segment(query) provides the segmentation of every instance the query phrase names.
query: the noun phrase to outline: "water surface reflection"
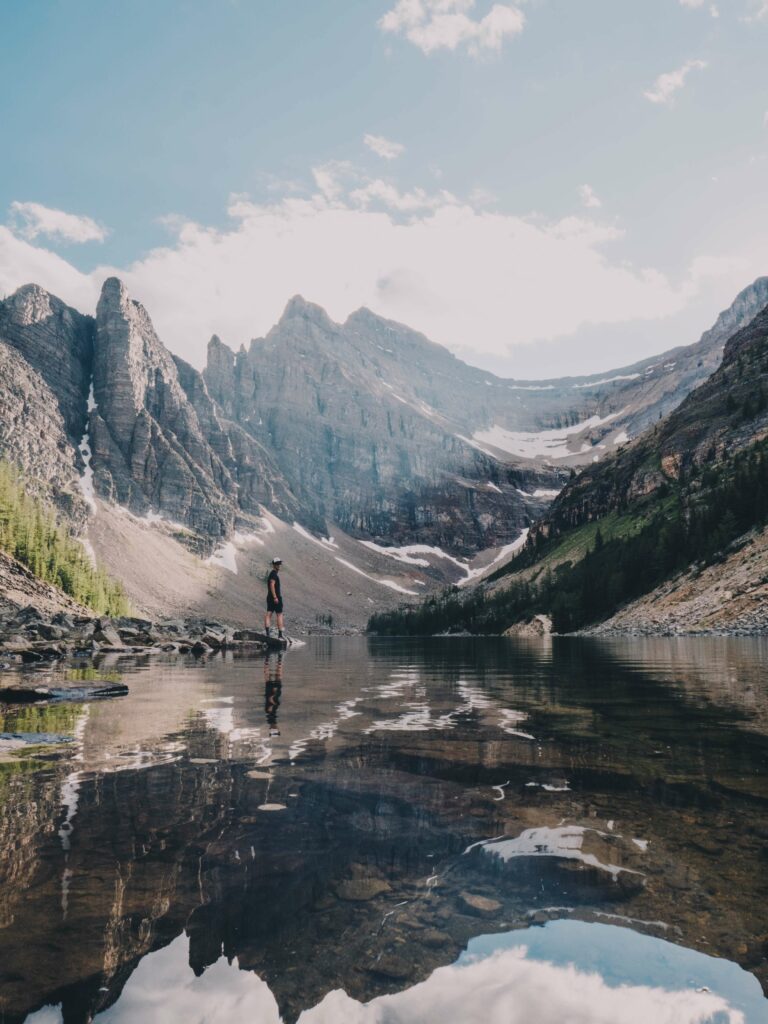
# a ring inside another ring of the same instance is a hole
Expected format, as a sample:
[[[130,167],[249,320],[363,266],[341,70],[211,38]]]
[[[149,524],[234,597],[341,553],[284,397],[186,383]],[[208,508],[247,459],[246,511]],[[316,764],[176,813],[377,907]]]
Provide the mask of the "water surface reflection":
[[[752,640],[511,642],[470,640],[390,641],[327,638],[278,659],[248,658],[101,664],[125,677],[131,693],[122,700],[70,708],[66,731],[52,707],[21,723],[24,709],[5,709],[3,731],[67,732],[70,744],[0,765],[0,1021],[118,1020],[351,1021],[511,1020],[754,1022],[768,1019],[758,981],[767,984],[766,855],[768,836],[766,644]]]

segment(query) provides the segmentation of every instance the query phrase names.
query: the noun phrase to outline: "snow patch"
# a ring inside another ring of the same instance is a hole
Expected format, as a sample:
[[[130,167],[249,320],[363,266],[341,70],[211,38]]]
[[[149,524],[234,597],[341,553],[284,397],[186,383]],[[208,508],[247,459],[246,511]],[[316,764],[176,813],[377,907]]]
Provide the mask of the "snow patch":
[[[472,447],[493,459],[497,459],[497,457],[494,453],[472,439],[460,434],[455,434],[456,437]]]
[[[568,427],[535,432],[509,431],[497,425],[488,430],[476,432],[473,436],[471,443],[479,442],[492,445],[503,452],[520,457],[532,459],[539,457],[554,459],[564,458],[575,454],[568,446],[569,439],[585,430],[603,426],[621,415],[622,411],[601,418],[595,415],[586,420]]]
[[[93,470],[91,466],[92,454],[90,443],[90,437],[87,428],[78,447],[84,463],[84,469],[83,473],[79,479],[79,486],[84,499],[93,513],[97,512],[97,508],[94,485],[93,481],[94,477]]]
[[[336,561],[372,582],[408,596],[418,596],[417,592],[407,589],[392,581],[378,579],[370,575],[350,562],[337,556]]]
[[[634,374],[624,375],[618,375],[611,377],[585,383],[572,385],[576,389],[590,388],[618,381],[638,379],[641,376],[638,372]]]
[[[362,545],[379,554],[393,558],[403,563],[420,567],[428,567],[430,563],[425,558],[413,557],[420,555],[430,555],[436,558],[448,560],[465,572],[469,571],[467,563],[445,552],[438,547],[420,544],[415,544],[396,547],[385,547],[370,541],[360,541]]]
[[[526,542],[530,531],[529,528],[524,528],[518,538],[509,544],[501,548],[499,552],[490,563],[484,566],[471,569],[467,568],[467,577],[458,583],[458,587],[462,587],[472,580],[487,573],[491,568],[522,549]]]
[[[338,545],[335,541],[333,537],[325,538],[318,538],[313,535],[298,523],[294,521],[292,527],[299,535],[312,542],[319,545],[325,549],[338,549]]]
[[[489,489],[499,494],[503,493],[501,489],[496,484],[489,480],[486,485],[488,489]]]

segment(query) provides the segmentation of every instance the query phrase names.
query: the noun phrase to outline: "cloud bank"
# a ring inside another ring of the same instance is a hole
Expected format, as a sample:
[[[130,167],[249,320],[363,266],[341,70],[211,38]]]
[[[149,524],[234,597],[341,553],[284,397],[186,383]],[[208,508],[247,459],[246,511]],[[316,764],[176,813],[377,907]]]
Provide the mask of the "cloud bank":
[[[72,214],[56,209],[49,208],[39,203],[15,201],[10,206],[10,219],[18,234],[31,241],[43,235],[54,240],[75,243],[83,243],[91,241],[103,241],[107,234],[107,230],[90,217]]]
[[[379,20],[378,25],[383,32],[401,35],[427,55],[441,49],[453,51],[465,46],[471,55],[477,56],[485,52],[498,52],[505,41],[521,33],[525,25],[525,16],[518,6],[495,3],[482,18],[473,18],[471,13],[475,7],[475,0],[400,0]]]
[[[201,367],[209,338],[214,332],[235,347],[267,332],[278,319],[288,298],[298,292],[322,305],[339,322],[363,304],[383,316],[406,323],[465,358],[508,355],[510,346],[565,337],[586,326],[660,319],[681,311],[709,279],[748,272],[731,261],[698,258],[679,282],[651,267],[637,267],[611,255],[611,244],[623,236],[617,227],[585,214],[553,220],[490,210],[443,190],[433,193],[417,188],[406,191],[381,178],[365,178],[345,163],[315,168],[316,191],[303,197],[288,195],[275,202],[256,202],[245,196],[232,196],[228,207],[229,225],[217,229],[180,218],[167,219],[174,236],[169,245],[152,250],[128,267],[100,266],[85,275],[56,253],[0,226],[0,295],[34,280],[84,312],[93,311],[103,279],[115,273],[147,308],[168,348]]]

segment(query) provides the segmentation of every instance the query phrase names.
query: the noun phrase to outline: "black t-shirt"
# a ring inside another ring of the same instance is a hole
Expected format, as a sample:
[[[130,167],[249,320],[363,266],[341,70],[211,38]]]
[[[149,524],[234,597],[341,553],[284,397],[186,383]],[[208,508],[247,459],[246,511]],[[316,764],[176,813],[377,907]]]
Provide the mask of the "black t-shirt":
[[[273,569],[270,573],[268,579],[268,596],[271,596],[272,592],[270,584],[274,580],[274,588],[277,602],[281,599],[281,586],[278,572]]]

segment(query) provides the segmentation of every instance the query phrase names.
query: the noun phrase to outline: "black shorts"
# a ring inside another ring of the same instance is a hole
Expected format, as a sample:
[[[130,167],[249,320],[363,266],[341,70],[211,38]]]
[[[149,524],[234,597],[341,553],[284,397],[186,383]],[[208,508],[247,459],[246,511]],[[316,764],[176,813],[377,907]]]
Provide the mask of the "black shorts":
[[[283,601],[281,597],[277,602],[270,595],[267,599],[267,612],[274,612],[279,614],[283,613]]]

